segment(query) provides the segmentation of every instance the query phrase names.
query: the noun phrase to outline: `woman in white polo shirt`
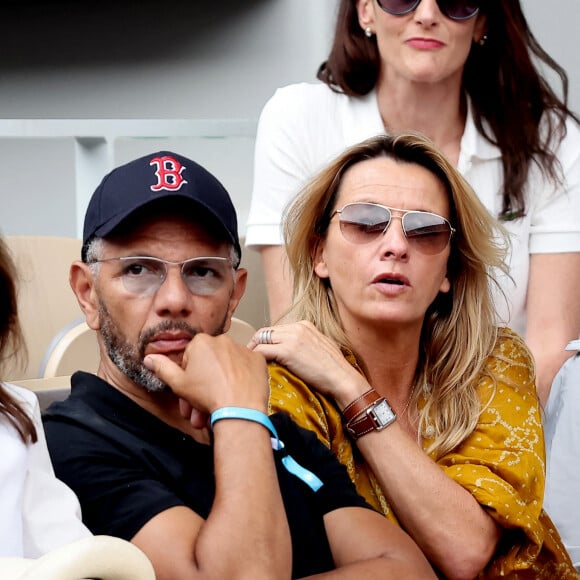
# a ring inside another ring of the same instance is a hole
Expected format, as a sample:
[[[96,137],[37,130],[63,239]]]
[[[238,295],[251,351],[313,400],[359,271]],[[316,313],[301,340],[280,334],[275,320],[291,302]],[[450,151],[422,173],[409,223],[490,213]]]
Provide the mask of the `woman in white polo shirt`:
[[[534,61],[555,72],[567,88],[567,75],[538,44],[529,29],[518,0],[453,0],[341,0],[334,42],[329,58],[319,69],[320,84],[296,84],[278,90],[263,109],[259,124],[255,154],[254,187],[245,243],[261,251],[267,285],[271,319],[274,323],[289,307],[292,284],[285,264],[280,225],[284,208],[310,177],[347,147],[379,133],[417,130],[429,136],[467,179],[489,211],[503,221],[511,236],[512,247],[508,262],[510,277],[500,277],[501,292],[497,293],[497,306],[503,322],[524,335],[537,363],[537,387],[541,401],[545,404],[553,377],[569,355],[564,349],[567,343],[578,336],[580,328],[580,303],[576,297],[580,281],[580,137],[576,116],[550,87]]]

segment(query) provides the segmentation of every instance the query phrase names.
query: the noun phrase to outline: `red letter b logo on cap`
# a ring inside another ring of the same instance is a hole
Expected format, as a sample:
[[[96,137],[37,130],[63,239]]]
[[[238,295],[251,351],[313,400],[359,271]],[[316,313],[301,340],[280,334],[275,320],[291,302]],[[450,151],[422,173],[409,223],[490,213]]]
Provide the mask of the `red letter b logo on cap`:
[[[175,191],[179,190],[181,186],[188,182],[181,176],[181,172],[186,168],[174,158],[167,156],[154,158],[150,161],[150,165],[156,167],[155,175],[157,176],[157,183],[151,186],[151,191],[158,191],[162,190]]]

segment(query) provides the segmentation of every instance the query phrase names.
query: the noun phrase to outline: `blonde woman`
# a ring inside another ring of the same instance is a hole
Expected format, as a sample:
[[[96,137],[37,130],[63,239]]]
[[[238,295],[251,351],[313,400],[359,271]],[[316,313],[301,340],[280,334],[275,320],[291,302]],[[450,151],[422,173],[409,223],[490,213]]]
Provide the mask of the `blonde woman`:
[[[345,148],[377,134],[392,134],[412,130],[428,135],[467,180],[490,213],[502,220],[513,242],[506,259],[511,277],[501,276],[497,307],[501,321],[523,335],[536,361],[537,375],[536,385],[541,402],[545,405],[554,376],[570,354],[563,349],[570,340],[578,338],[580,327],[580,304],[577,292],[580,281],[580,121],[567,104],[568,75],[539,44],[526,20],[522,0],[339,0],[337,4],[336,26],[331,51],[318,70],[319,83],[300,83],[279,88],[264,107],[258,125],[254,162],[254,183],[245,244],[260,251],[268,294],[270,321],[276,324],[290,305],[291,285],[280,227],[284,207],[313,176]],[[560,81],[561,92],[552,88],[554,79]]]
[[[259,329],[249,345],[277,364],[270,365],[271,411],[286,410],[297,422],[316,432],[346,466],[360,493],[387,517],[401,525],[412,536],[442,575],[451,578],[496,577],[577,578],[554,525],[542,509],[545,460],[543,438],[532,357],[521,339],[508,329],[495,327],[491,271],[504,271],[505,235],[457,171],[427,139],[415,134],[375,137],[347,150],[324,169],[291,205],[284,222],[287,250],[294,278],[293,323]]]

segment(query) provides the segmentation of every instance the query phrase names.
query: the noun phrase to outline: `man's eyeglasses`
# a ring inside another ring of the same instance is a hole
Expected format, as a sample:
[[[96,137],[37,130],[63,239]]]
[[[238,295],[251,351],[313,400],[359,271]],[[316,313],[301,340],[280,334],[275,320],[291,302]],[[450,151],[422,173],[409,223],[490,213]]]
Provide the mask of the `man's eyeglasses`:
[[[151,295],[158,291],[166,279],[168,266],[180,267],[182,280],[192,294],[204,296],[215,294],[229,280],[233,278],[233,265],[231,259],[224,257],[198,257],[179,262],[173,262],[154,257],[134,256],[126,256],[99,260],[95,260],[91,263],[119,262],[120,268],[118,275],[127,291],[136,295]]]
[[[437,0],[437,4],[442,14],[447,17],[453,20],[466,20],[472,18],[479,12],[480,6],[480,1],[470,0]],[[404,15],[409,13],[416,9],[421,0],[377,0],[380,7],[386,12],[393,15]]]
[[[434,213],[415,210],[404,210],[366,202],[358,202],[348,204],[333,213],[331,219],[335,214],[339,215],[340,230],[344,238],[348,241],[355,244],[365,244],[373,241],[386,232],[393,219],[401,219],[403,231],[410,245],[422,254],[433,255],[440,253],[446,248],[455,230],[447,219]],[[402,215],[394,216],[393,211]]]

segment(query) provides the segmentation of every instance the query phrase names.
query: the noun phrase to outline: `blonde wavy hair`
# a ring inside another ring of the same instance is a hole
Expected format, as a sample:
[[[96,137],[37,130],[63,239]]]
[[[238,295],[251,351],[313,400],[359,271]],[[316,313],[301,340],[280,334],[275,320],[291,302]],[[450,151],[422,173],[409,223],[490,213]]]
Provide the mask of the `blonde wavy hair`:
[[[427,138],[417,133],[373,137],[348,149],[313,178],[286,210],[284,218],[284,235],[289,262],[294,278],[293,303],[288,315],[289,319],[310,321],[324,334],[335,341],[344,351],[351,352],[360,360],[343,329],[328,280],[321,279],[314,273],[314,258],[319,244],[325,237],[335,206],[339,187],[346,171],[358,162],[379,157],[386,157],[400,163],[417,164],[427,169],[442,182],[449,196],[450,220],[456,231],[452,238],[448,269],[451,291],[446,294],[439,294],[426,312],[421,337],[419,364],[416,373],[417,384],[428,390],[427,403],[419,413],[419,434],[429,425],[435,429],[435,439],[428,451],[440,456],[454,448],[474,430],[481,412],[481,406],[476,390],[478,382],[486,373],[486,362],[493,349],[500,332],[496,324],[497,317],[492,294],[492,285],[498,285],[492,273],[496,268],[508,275],[504,257],[508,247],[507,234],[500,224],[492,217],[460,174]],[[422,389],[415,389],[415,403]]]

